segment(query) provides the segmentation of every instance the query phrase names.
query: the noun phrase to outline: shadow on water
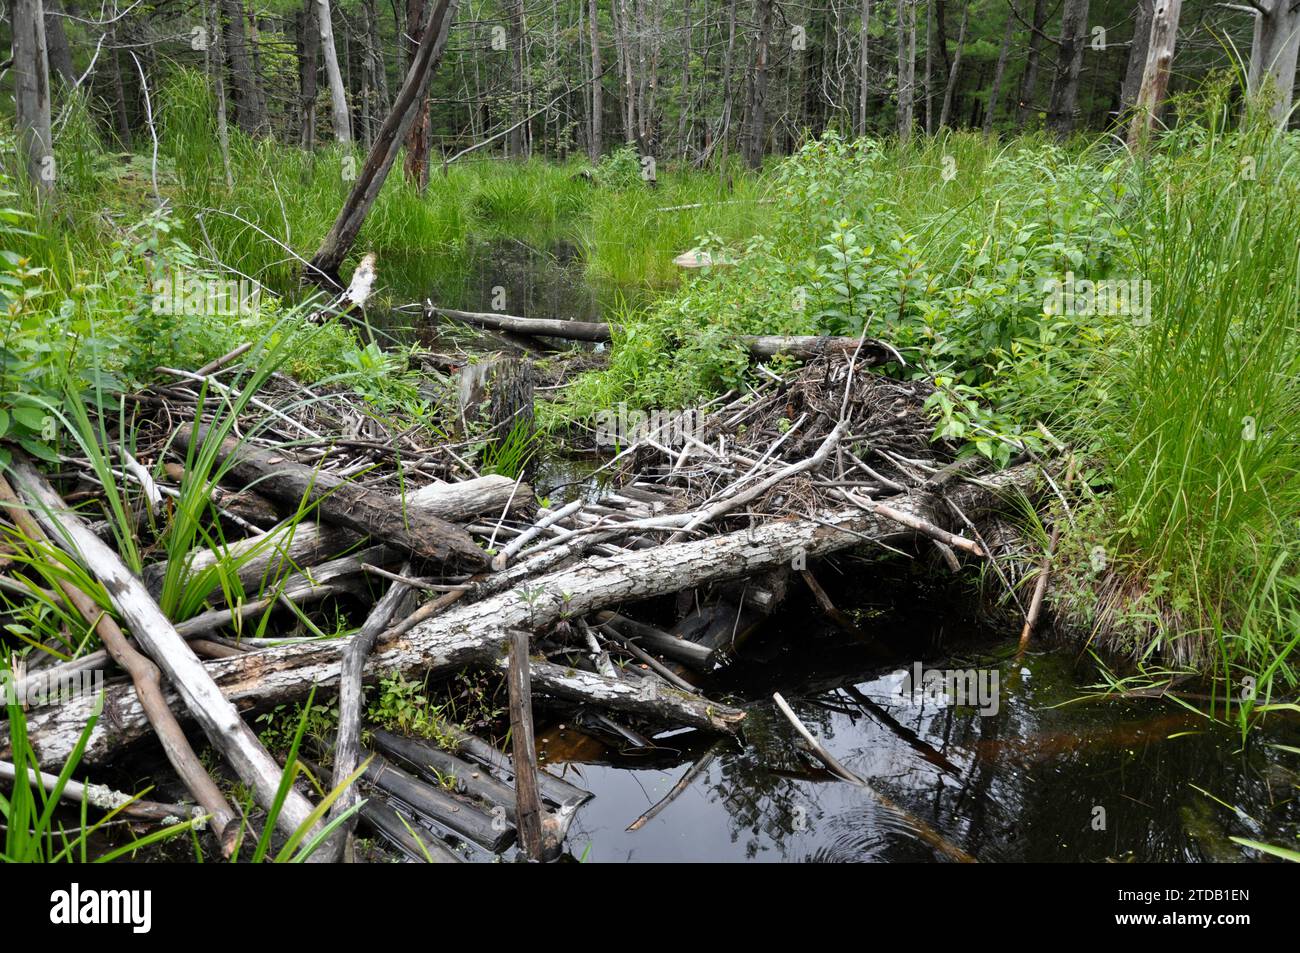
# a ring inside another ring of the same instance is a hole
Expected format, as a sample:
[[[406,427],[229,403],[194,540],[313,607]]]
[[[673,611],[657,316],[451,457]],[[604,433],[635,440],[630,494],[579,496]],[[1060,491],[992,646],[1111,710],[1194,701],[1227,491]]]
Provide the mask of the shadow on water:
[[[1097,674],[1059,649],[1015,658],[1014,633],[983,632],[953,598],[867,607],[861,626],[888,647],[888,659],[819,620],[799,592],[789,605],[708,688],[753,700],[741,739],[718,742],[695,731],[659,736],[652,755],[624,752],[568,723],[541,734],[547,760],[568,765],[597,796],[583,808],[570,834],[570,850],[602,861],[929,861],[937,857],[899,815],[883,807],[866,791],[836,780],[801,750],[794,731],[769,701],[779,690],[830,752],[884,795],[982,861],[1238,861],[1260,857],[1228,839],[1234,836],[1295,847],[1300,756],[1275,746],[1300,743],[1295,720],[1273,719],[1243,752],[1237,735],[1165,700],[1075,702]],[[900,691],[900,673],[923,659],[926,668],[978,669],[998,674],[997,711],[989,714]],[[637,831],[625,828],[671,790],[712,749],[705,766],[681,793]]]

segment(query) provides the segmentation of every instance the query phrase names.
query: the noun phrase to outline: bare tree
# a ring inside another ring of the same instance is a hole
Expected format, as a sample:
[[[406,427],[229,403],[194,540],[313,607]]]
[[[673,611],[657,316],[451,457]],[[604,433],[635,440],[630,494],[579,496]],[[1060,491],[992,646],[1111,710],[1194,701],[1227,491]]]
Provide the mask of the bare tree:
[[[334,37],[330,0],[314,0],[327,81],[330,91],[332,119],[336,141],[340,143],[350,143],[353,137],[345,87],[339,63]]]
[[[1300,49],[1300,5],[1294,0],[1249,0],[1255,20],[1251,52],[1248,70],[1248,89],[1252,95],[1271,95],[1270,115],[1279,123],[1284,122],[1290,115],[1297,72],[1297,60]]]

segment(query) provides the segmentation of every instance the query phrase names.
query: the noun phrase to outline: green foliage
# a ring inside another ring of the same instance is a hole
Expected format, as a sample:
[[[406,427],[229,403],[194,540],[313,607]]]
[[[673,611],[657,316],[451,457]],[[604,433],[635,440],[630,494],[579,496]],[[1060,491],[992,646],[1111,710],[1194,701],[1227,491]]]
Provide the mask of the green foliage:
[[[408,679],[399,672],[393,672],[381,678],[379,698],[368,707],[367,716],[370,721],[384,728],[400,733],[432,739],[444,746],[451,746],[451,740],[443,725],[442,712],[440,708],[431,704],[422,684]]]
[[[196,820],[192,819],[164,827],[108,851],[98,851],[91,857],[91,841],[102,828],[120,815],[126,803],[112,808],[94,823],[89,820],[90,805],[82,799],[78,824],[69,830],[56,814],[62,794],[80,762],[101,711],[102,700],[83,729],[77,743],[60,770],[52,790],[46,791],[44,785],[15,780],[9,798],[0,793],[0,815],[4,820],[4,846],[0,861],[8,863],[109,862],[193,829]],[[20,703],[9,703],[8,708],[9,761],[16,767],[16,778],[43,770],[28,738],[25,714]],[[6,666],[0,673],[11,679],[12,671]]]

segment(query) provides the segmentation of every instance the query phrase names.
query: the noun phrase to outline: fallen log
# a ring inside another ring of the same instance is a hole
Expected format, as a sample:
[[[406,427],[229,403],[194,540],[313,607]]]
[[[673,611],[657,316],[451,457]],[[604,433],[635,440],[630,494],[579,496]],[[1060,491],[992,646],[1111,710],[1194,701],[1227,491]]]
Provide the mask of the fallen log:
[[[493,817],[469,803],[460,801],[437,788],[413,777],[378,754],[368,755],[371,759],[364,774],[367,781],[398,799],[419,814],[492,853],[499,853],[511,845],[516,833],[514,825]]]
[[[259,804],[269,810],[276,804],[282,771],[227,698],[223,696],[203,663],[198,659],[141,584],[114,553],[64,503],[35,468],[25,460],[15,459],[9,466],[23,498],[49,533],[72,547],[86,568],[99,579],[135,640],[165,674],[191,716],[196,719],[215,748],[222,753],[243,782],[251,788]],[[303,795],[291,789],[281,803],[277,823],[290,835],[309,821],[313,807]]]
[[[886,545],[911,539],[914,531],[885,516],[854,510],[826,514],[823,518],[783,520],[719,536],[607,557],[594,557],[530,581],[525,592],[507,590],[422,621],[380,647],[366,662],[366,678],[389,672],[442,674],[501,655],[506,627],[542,628],[565,616],[578,616],[620,603],[672,593],[689,586],[740,577],[864,544]],[[344,639],[277,647],[205,664],[227,697],[235,701],[271,703],[303,698],[313,685],[324,689],[337,683]],[[63,760],[76,743],[93,707],[88,699],[79,699],[30,716],[29,734],[42,759]],[[142,737],[147,727],[132,688],[114,685],[105,691],[118,717],[97,722],[84,754],[88,764],[104,758],[127,741]],[[1029,490],[1038,481],[1038,467],[1023,465],[951,488],[949,495],[969,518],[978,518],[998,506],[1006,492]],[[944,497],[920,489],[891,499],[891,508],[932,520],[948,519],[937,507]],[[548,668],[538,665],[532,676],[539,688],[549,691]]]
[[[189,569],[191,574],[203,571],[223,560],[239,563],[237,575],[245,590],[257,590],[266,581],[275,579],[283,572],[314,565],[359,545],[364,537],[344,527],[312,521],[286,523],[262,535],[236,541],[222,550],[202,549],[192,553]],[[503,476],[488,476],[457,483],[430,484],[406,494],[406,506],[420,508],[444,520],[458,522],[480,514],[500,515],[509,504],[511,513],[527,509],[533,503],[533,493],[529,484],[516,482]],[[151,593],[158,594],[168,565],[162,561],[145,567],[144,580]],[[401,501],[386,497],[387,506],[393,513],[402,511]]]
[[[320,519],[372,537],[377,541],[391,544],[415,556],[439,562],[457,559],[475,568],[486,566],[487,556],[466,531],[442,519],[426,508],[406,500],[404,506],[394,506],[390,496],[294,461],[284,454],[268,451],[230,436],[222,440],[218,453],[220,459],[228,464],[227,475],[267,496],[296,507],[305,501],[314,504]],[[196,439],[200,443],[207,438],[207,427],[185,426],[177,434],[182,446],[189,447]]]
[[[206,812],[201,808],[188,805],[158,803],[133,797],[104,785],[80,782],[68,778],[60,790],[60,800],[79,805],[84,802],[88,806],[117,816],[167,825],[203,818]],[[27,768],[28,783],[33,786],[39,786],[49,794],[59,787],[59,779],[56,775]],[[0,760],[0,780],[12,783],[17,783],[18,769],[11,763]]]
[[[744,343],[752,358],[767,359],[782,353],[805,361],[829,354],[859,352],[857,361],[864,366],[874,366],[892,362],[906,366],[906,362],[895,348],[882,341],[852,337],[740,335],[737,339]],[[614,336],[612,326],[604,323],[532,318],[489,312],[469,312],[428,305],[428,311],[471,326],[532,337],[551,337],[592,342],[610,342]]]
[[[510,785],[496,779],[485,767],[472,764],[422,739],[405,737],[382,729],[373,731],[373,742],[385,755],[403,760],[411,765],[419,775],[429,781],[440,783],[452,779],[457,790],[503,811],[506,818],[512,823],[516,823],[517,812],[515,791]]]
[[[655,627],[648,625],[611,611],[601,611],[594,615],[594,620],[608,631],[614,630],[625,640],[638,644],[642,649],[656,653],[700,671],[709,671],[712,667],[713,653],[708,647],[676,637]]]
[[[527,858],[534,861],[546,861],[549,855],[558,854],[559,844],[553,844],[553,854],[543,844],[543,822],[545,814],[538,785],[536,748],[534,738],[529,651],[529,632],[514,629],[510,634],[509,651],[506,663],[513,762],[517,773],[515,784],[517,827],[520,846]]]

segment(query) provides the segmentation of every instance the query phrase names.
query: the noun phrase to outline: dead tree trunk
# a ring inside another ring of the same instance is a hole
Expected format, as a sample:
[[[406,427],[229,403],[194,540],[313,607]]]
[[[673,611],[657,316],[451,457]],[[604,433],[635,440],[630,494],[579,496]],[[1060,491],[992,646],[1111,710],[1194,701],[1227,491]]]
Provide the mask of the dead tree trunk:
[[[439,561],[458,559],[475,568],[486,565],[486,555],[466,532],[417,505],[394,506],[392,499],[385,494],[288,460],[284,456],[242,443],[236,438],[228,436],[221,444],[219,454],[229,467],[227,474],[247,486],[256,486],[259,493],[294,506],[304,501],[314,504],[321,519],[373,537],[375,541],[393,545],[417,557]],[[183,428],[177,436],[182,446],[206,439],[206,428]]]
[[[1148,138],[1167,89],[1174,52],[1177,30],[1181,9],[1181,0],[1155,0],[1147,57],[1128,135],[1129,148],[1139,148]]]
[[[890,516],[857,510],[826,514],[819,520],[784,520],[720,536],[605,557],[595,557],[529,581],[530,599],[511,589],[425,620],[381,646],[366,662],[365,674],[370,680],[388,672],[446,674],[486,659],[500,659],[506,644],[505,628],[539,628],[616,604],[677,592],[686,587],[742,577],[860,545],[866,540],[895,545],[916,537],[916,531]],[[328,640],[262,650],[208,663],[205,668],[231,701],[283,701],[304,697],[312,686],[327,687],[337,683],[345,640]],[[713,730],[735,730],[742,713],[668,689],[653,689],[539,662],[531,667],[534,688],[562,697],[596,701],[611,708]],[[94,700],[76,699],[29,715],[29,735],[41,760],[62,761],[79,740]],[[110,686],[106,703],[118,716],[97,723],[85,751],[87,763],[101,761],[125,743],[143,736],[149,725],[130,686]],[[1036,467],[1018,467],[948,491],[948,499],[973,521],[1000,505],[1004,492],[1029,491],[1038,480]],[[944,521],[940,496],[922,489],[890,500],[890,510],[934,521]]]
[[[329,0],[314,0],[327,81],[330,89],[331,111],[336,142],[349,144],[352,140],[352,133],[346,91],[339,63],[332,25],[332,15]]]
[[[1270,116],[1278,123],[1285,122],[1290,114],[1297,72],[1297,60],[1300,49],[1300,6],[1293,0],[1258,0],[1253,4],[1255,21],[1251,53],[1248,71],[1248,90],[1253,96],[1269,95]]]
[[[30,183],[42,197],[49,198],[54,194],[56,173],[52,151],[51,112],[47,48],[43,6],[41,0],[15,0],[12,6],[14,91],[17,129]]]
[[[242,780],[252,789],[259,804],[268,809],[276,802],[282,771],[232,705],[221,693],[210,674],[134,576],[111,549],[71,512],[29,463],[16,461],[10,466],[19,491],[52,536],[68,542],[87,569],[100,581],[136,641],[162,670],[214,747],[220,750]],[[306,824],[313,809],[309,801],[294,789],[285,796],[278,818],[278,825],[289,835]],[[141,703],[132,690],[137,707]]]
[[[1134,31],[1121,90],[1120,101],[1120,116],[1126,118],[1136,103],[1144,72],[1151,35],[1151,29],[1154,12],[1154,0],[1137,0]]]
[[[305,270],[304,279],[314,283],[341,287],[339,268],[352,246],[395,160],[401,144],[415,118],[416,112],[412,107],[419,99],[438,60],[438,38],[443,35],[444,20],[455,13],[456,0],[435,0],[425,23],[420,44],[402,87],[380,130],[352,189],[329,233]]]

